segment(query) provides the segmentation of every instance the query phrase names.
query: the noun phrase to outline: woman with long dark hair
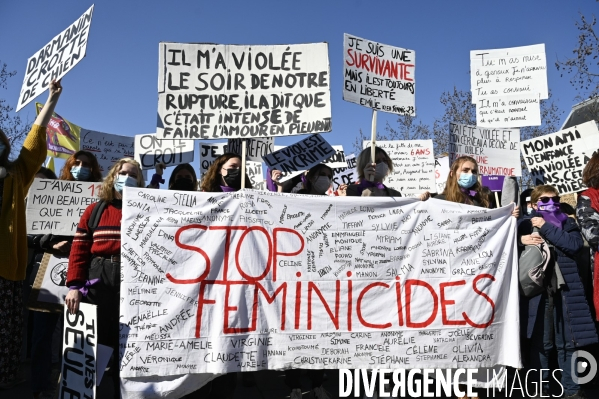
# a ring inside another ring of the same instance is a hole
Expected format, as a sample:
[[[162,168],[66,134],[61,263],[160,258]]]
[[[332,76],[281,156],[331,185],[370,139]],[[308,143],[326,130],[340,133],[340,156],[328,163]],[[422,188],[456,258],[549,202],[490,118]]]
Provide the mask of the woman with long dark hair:
[[[79,150],[70,156],[66,161],[60,173],[59,180],[76,181],[100,182],[102,179],[102,174],[96,156],[90,152],[83,150]]]
[[[236,191],[241,188],[241,156],[233,153],[227,153],[217,157],[204,176],[201,183],[201,191],[208,192],[227,192]],[[252,188],[250,180],[246,172],[245,181],[245,188]]]

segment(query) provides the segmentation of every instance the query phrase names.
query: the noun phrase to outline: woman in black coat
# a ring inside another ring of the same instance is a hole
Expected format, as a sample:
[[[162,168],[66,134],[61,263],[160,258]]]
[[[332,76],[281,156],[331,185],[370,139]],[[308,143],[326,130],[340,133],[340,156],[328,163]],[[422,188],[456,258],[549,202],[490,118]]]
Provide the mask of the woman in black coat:
[[[545,241],[552,247],[552,259],[545,273],[545,285],[547,289],[541,294],[527,300],[523,298],[522,303],[528,312],[527,317],[521,318],[521,327],[525,329],[527,338],[531,338],[531,364],[534,369],[547,369],[543,373],[543,391],[548,393],[550,376],[549,357],[554,346],[557,350],[559,367],[562,371],[561,383],[566,398],[578,398],[580,386],[573,380],[571,362],[573,353],[580,347],[598,342],[598,339],[574,256],[583,248],[583,241],[580,230],[575,221],[560,210],[558,192],[553,186],[543,185],[535,188],[531,194],[532,213],[521,218],[518,224],[518,249],[523,250],[525,245],[535,245]]]

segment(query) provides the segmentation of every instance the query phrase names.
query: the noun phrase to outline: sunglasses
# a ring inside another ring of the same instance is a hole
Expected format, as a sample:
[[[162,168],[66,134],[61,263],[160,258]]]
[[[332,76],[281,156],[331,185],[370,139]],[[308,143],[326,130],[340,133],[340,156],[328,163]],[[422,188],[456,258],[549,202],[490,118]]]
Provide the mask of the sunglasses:
[[[553,196],[551,197],[540,197],[538,201],[542,203],[547,203],[550,201],[548,200],[553,200],[554,203],[556,203],[560,202],[560,197],[558,196]]]

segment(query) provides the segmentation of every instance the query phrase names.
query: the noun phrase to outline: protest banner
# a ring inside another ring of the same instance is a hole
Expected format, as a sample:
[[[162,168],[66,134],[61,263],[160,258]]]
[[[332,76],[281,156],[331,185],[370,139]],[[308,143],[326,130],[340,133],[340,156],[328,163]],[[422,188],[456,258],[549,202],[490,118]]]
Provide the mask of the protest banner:
[[[393,171],[385,179],[384,184],[401,192],[402,196],[412,197],[416,197],[426,191],[433,193],[436,192],[434,151],[432,140],[400,140],[396,141],[380,141],[376,142],[376,146],[385,150],[393,162]],[[368,148],[371,142],[369,141],[363,141],[363,148]]]
[[[449,161],[451,165],[458,157],[466,155],[470,156],[476,160],[479,166],[478,173],[480,174],[510,176],[521,176],[521,163],[519,150],[520,138],[520,133],[519,129],[495,129],[483,128],[461,124],[450,123],[449,148]]]
[[[332,146],[319,134],[315,134],[308,137],[303,140],[282,149],[266,155],[262,158],[267,166],[271,171],[275,169],[281,171],[282,175],[278,182],[284,182],[300,174],[323,161],[330,158],[336,153]]]
[[[444,192],[446,182],[450,171],[450,167],[449,156],[442,156],[435,158],[435,171],[436,193],[440,193]]]
[[[521,152],[533,180],[533,185],[549,184],[554,186],[559,191],[560,195],[578,192],[587,188],[582,182],[582,172],[593,154],[599,147],[599,132],[595,121],[590,121],[555,133],[538,137],[521,142]]]
[[[482,176],[481,177],[481,182],[482,186],[488,187],[490,191],[495,192],[501,192],[503,189],[503,184],[505,177],[503,176],[496,176],[484,175]]]
[[[194,159],[194,141],[190,140],[168,140],[158,139],[155,134],[143,134],[141,135],[135,135],[134,150],[135,160],[139,162],[143,170],[153,169],[156,164],[161,162],[169,166],[173,166],[185,163],[191,163]]]
[[[81,302],[77,314],[70,314],[65,306],[64,317],[63,350],[62,358],[61,377],[58,394],[58,398],[95,398],[96,390],[96,363],[98,327],[97,320],[97,306]]]
[[[47,140],[48,156],[66,159],[79,150],[80,146],[80,135],[81,127],[78,126],[70,122],[54,112],[46,128]],[[38,116],[44,105],[36,102],[36,111]]]
[[[121,377],[166,376],[187,373],[214,373],[292,368],[322,369],[355,368],[475,368],[502,365],[521,368],[520,358],[517,280],[516,222],[509,207],[492,210],[432,199],[428,201],[405,198],[371,197],[367,204],[358,198],[296,195],[247,190],[228,193],[175,192],[165,191],[148,197],[147,190],[127,187],[124,193],[122,245],[121,319],[124,326],[120,342],[128,345],[121,362]]]
[[[262,162],[262,157],[267,154],[274,152],[274,138],[268,137],[270,138],[256,139],[246,139],[246,161]],[[227,151],[240,155],[242,155],[242,139],[229,139],[227,143]]]
[[[333,171],[334,172],[333,179],[333,190],[338,190],[339,186],[344,184],[347,185],[357,182],[358,178],[358,174],[356,170],[356,158],[354,154],[351,154],[346,157],[346,166],[341,168],[334,168]]]
[[[477,125],[483,127],[508,127],[537,126],[541,124],[540,111],[540,99],[548,99],[545,44],[509,48],[488,50],[474,50],[470,52],[472,102],[477,106]]]
[[[94,131],[82,128],[81,133],[81,149],[93,153],[97,159],[102,173],[105,177],[113,164],[119,160],[126,157],[130,158],[134,158],[135,154],[135,144],[134,137],[116,135]]]
[[[82,214],[88,206],[98,201],[98,192],[102,183],[56,180],[35,178],[29,190],[26,208],[27,234],[53,234],[74,236]]]
[[[212,164],[214,160],[228,151],[227,143],[222,143],[200,142],[200,181],[204,175]]]
[[[159,48],[158,111],[159,116],[158,137],[169,139],[190,139],[251,138],[293,135],[331,131],[331,112],[328,43],[254,46],[181,43],[160,42]]]
[[[407,49],[389,46],[381,43],[364,39],[344,33],[344,80],[343,99],[376,110],[403,115],[415,116],[415,51]]]
[[[90,25],[94,6],[92,6],[70,26],[55,37],[27,60],[27,66],[16,110],[17,112],[47,89],[53,79],[59,80],[64,76],[85,57]]]

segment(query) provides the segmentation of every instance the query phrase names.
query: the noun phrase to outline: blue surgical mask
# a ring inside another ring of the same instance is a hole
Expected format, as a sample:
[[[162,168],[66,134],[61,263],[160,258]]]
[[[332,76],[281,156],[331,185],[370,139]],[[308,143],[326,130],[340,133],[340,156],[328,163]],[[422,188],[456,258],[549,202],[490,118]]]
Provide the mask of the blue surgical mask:
[[[91,169],[86,167],[73,166],[70,171],[74,179],[78,181],[87,181],[91,175]]]
[[[127,175],[118,175],[117,179],[114,184],[114,188],[117,192],[122,193],[125,186],[130,187],[137,187],[137,179]]]
[[[532,207],[527,207],[527,214],[528,214],[530,215],[533,209]]]
[[[460,187],[468,189],[472,187],[477,181],[477,176],[471,173],[461,173],[457,182]]]

